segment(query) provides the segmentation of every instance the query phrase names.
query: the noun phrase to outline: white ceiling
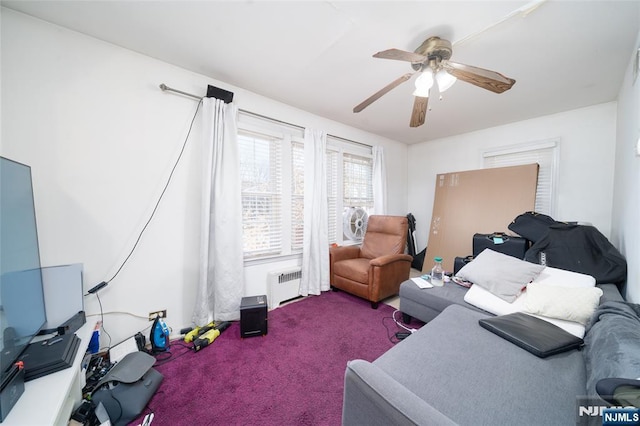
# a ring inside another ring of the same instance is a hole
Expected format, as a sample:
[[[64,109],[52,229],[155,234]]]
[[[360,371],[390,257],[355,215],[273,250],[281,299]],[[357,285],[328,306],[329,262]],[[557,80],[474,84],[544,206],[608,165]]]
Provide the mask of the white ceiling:
[[[525,1],[122,1],[2,1],[2,5],[257,93],[324,117],[405,143],[410,144],[615,100],[639,32],[640,1],[543,1],[527,14],[515,13],[519,8],[531,9],[532,3]],[[435,35],[454,42],[453,61],[497,71],[517,81],[512,89],[499,95],[460,81],[446,92],[443,100],[431,99],[425,126],[410,128],[409,123],[413,102],[413,79],[398,87],[358,114],[352,112],[353,107],[390,82],[412,70],[409,63],[371,57],[375,52],[391,48],[413,51],[428,37]]]

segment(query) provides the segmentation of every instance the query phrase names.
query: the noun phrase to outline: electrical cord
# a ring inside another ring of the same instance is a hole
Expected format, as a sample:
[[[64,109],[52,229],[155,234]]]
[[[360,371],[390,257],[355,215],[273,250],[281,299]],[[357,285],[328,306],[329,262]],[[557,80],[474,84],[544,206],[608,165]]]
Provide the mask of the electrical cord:
[[[153,367],[157,367],[163,365],[171,361],[173,361],[185,355],[194,351],[193,347],[182,344],[175,344],[175,343],[171,346],[176,346],[186,349],[174,356],[173,352],[168,351],[161,353],[155,355],[156,359],[156,362]],[[168,356],[160,357],[161,354],[168,354]]]
[[[417,331],[417,329],[408,327],[403,324],[396,319],[396,313],[401,311],[395,309],[391,317],[383,317],[382,320],[383,325],[387,331],[387,336],[389,340],[392,344],[396,344],[413,333]],[[406,330],[406,332],[399,332],[395,330],[390,330],[390,329],[385,322],[385,320],[392,319],[396,326],[401,329]]]
[[[119,342],[112,346],[114,346],[114,347],[128,340],[128,339],[135,338],[135,337],[138,333],[137,331],[135,334],[131,335]],[[140,331],[138,332],[141,333],[145,332],[151,328],[151,324]]]
[[[171,358],[172,360],[173,354],[168,350],[161,353],[153,354],[153,355],[156,360],[155,364],[154,362],[154,367],[160,365],[161,365],[165,362],[168,362]]]
[[[87,319],[89,317],[105,315],[111,315],[115,314],[128,315],[136,318],[143,319],[148,322],[148,316],[145,316],[129,312],[123,311],[108,311],[110,312],[105,312],[102,314],[90,314],[86,315]]]
[[[102,312],[102,306],[98,295],[96,292],[100,306],[101,312],[98,314],[87,315],[87,317],[97,316],[99,315],[101,318],[102,328],[105,332],[109,338],[109,343],[108,347],[101,349],[109,351],[113,347],[118,345],[131,338],[134,338],[137,333],[133,335],[131,335],[117,343],[111,346],[111,337],[104,327],[104,315],[115,314],[121,314],[130,315],[134,317],[143,319],[147,320],[147,318],[140,315],[133,314],[128,312],[120,311]],[[151,328],[151,324],[141,330],[140,333],[143,333],[147,331]]]
[[[107,347],[107,350],[109,350],[111,346],[111,341],[112,339],[110,335],[104,326],[104,319],[103,308],[98,293],[95,293],[100,307],[101,325],[102,330],[103,330],[108,337],[109,339],[109,343]]]
[[[145,231],[152,220],[169,186],[178,165],[183,155],[196,118],[203,101],[201,99],[198,103],[195,111],[192,117],[189,127],[178,156],[174,163],[170,173],[149,217],[144,225],[131,249],[114,274],[107,280],[101,282],[89,290],[84,296],[88,296],[90,294],[96,294],[100,309],[101,323],[102,329],[109,338],[109,343],[107,347],[108,351],[111,347],[111,343],[112,339],[110,335],[104,327],[104,314],[101,302],[98,293],[99,290],[107,286],[122,270],[136,249]]]
[[[175,171],[183,155],[196,118],[203,101],[201,99],[198,103],[195,111],[192,117],[187,134],[183,142],[181,149],[158,199],[157,200],[151,213],[137,237],[132,247],[127,255],[114,274],[107,280],[101,282],[89,290],[85,296],[95,293],[110,283],[122,270],[136,249],[145,231],[152,220],[164,196],[173,177]]]
[[[389,340],[392,344],[397,344],[407,336],[399,337],[402,332],[398,332],[397,330],[390,329],[385,320],[393,320],[396,326],[407,331],[409,333],[403,333],[408,335],[418,330],[416,329],[407,327],[396,319],[395,314],[400,310],[395,310],[390,317],[382,317],[382,323],[385,328],[387,332],[387,336]]]
[[[382,323],[385,328],[387,332],[387,337],[390,342],[395,345],[396,344],[400,342],[401,340],[396,337],[395,332],[394,330],[390,330],[389,325],[388,327],[384,320],[388,320],[393,319],[390,317],[383,317],[382,319]]]
[[[105,282],[109,284],[120,272],[123,268],[135,250],[143,234],[152,220],[167,189],[171,181],[175,171],[183,155],[197,115],[200,108],[203,102],[202,98],[198,103],[190,123],[188,131],[183,143],[179,154],[173,166],[168,178],[162,191],[148,219],[139,234],[132,248],[120,266],[111,278]]]
[[[397,326],[398,326],[406,330],[411,333],[413,333],[417,331],[418,330],[414,328],[410,328],[406,326],[397,320],[396,319],[395,314],[400,311],[396,309],[392,314],[392,317]]]

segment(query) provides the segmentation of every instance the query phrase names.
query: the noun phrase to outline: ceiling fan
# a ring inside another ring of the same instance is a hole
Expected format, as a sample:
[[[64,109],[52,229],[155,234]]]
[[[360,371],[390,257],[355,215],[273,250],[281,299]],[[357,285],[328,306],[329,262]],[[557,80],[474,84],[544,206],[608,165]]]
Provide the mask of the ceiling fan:
[[[397,49],[389,49],[376,53],[372,57],[405,61],[410,62],[414,72],[405,74],[381,89],[355,107],[352,112],[358,113],[385,94],[409,79],[415,74],[420,74],[415,82],[416,88],[413,94],[415,98],[410,123],[410,127],[418,127],[425,123],[429,93],[435,82],[440,93],[444,92],[458,79],[498,94],[508,90],[515,84],[515,80],[493,71],[449,61],[452,54],[452,45],[450,41],[435,37],[429,37],[414,52],[410,52]]]

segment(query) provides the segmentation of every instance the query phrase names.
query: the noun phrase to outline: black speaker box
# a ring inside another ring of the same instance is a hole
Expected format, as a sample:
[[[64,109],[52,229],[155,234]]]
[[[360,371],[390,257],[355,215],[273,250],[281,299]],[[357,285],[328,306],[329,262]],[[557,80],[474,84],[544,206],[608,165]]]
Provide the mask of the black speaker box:
[[[242,338],[262,335],[263,336],[267,334],[267,324],[268,320],[267,315],[267,299],[266,295],[262,295],[258,296],[244,297],[241,299],[240,314],[240,333]]]

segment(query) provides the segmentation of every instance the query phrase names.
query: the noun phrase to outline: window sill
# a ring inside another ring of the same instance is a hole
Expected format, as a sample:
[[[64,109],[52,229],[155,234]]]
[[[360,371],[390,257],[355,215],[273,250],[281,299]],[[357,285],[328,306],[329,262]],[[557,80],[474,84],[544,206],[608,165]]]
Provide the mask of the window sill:
[[[265,257],[256,258],[252,259],[244,259],[244,267],[250,266],[264,264],[272,263],[294,259],[302,259],[302,252],[298,253],[295,253],[287,255],[277,255]]]
[[[302,260],[302,252],[299,252],[286,255],[274,255],[255,258],[244,259],[244,267],[250,266],[272,263],[295,259]],[[340,246],[352,246],[361,245],[362,241],[356,241],[346,240],[337,244]]]

